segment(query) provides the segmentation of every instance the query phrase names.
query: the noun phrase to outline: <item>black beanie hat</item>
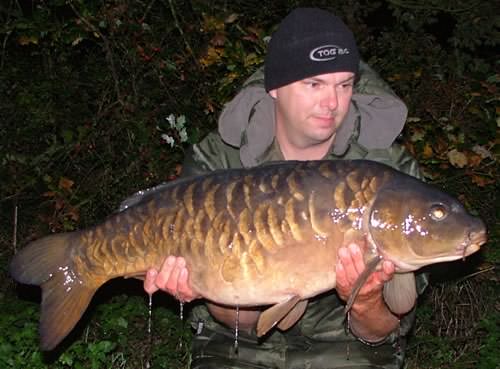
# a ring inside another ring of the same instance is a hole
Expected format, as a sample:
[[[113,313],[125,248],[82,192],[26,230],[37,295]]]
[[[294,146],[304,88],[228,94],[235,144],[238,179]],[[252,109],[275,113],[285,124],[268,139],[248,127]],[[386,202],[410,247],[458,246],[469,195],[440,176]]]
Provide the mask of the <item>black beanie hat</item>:
[[[268,47],[265,62],[265,90],[269,91],[306,78],[322,74],[336,72],[349,72],[358,73],[359,54],[353,34],[340,18],[327,11],[315,8],[297,8],[285,17],[272,37]]]

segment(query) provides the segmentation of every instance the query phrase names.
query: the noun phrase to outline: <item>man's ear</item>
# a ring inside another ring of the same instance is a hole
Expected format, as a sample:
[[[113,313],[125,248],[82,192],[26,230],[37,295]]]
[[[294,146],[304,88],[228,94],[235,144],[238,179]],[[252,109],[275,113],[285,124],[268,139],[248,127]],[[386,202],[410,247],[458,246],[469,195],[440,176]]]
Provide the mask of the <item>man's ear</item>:
[[[271,90],[268,92],[271,97],[275,99],[277,98],[277,89],[272,89],[274,90]]]

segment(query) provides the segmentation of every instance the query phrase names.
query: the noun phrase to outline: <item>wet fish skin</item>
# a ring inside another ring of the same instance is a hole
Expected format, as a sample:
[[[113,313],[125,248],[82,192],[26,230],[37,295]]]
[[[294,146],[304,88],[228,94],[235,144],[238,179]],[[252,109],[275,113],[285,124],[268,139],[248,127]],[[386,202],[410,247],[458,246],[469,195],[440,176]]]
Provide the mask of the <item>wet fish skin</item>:
[[[335,267],[338,248],[352,241],[368,240],[369,247],[364,251],[367,260],[379,255],[395,263],[398,272],[404,273],[435,262],[458,259],[478,250],[487,239],[483,222],[467,214],[458,201],[430,186],[384,165],[368,161],[344,161],[285,162],[249,169],[238,169],[219,171],[203,176],[171,182],[149,193],[127,209],[110,217],[100,225],[76,232],[48,236],[33,242],[16,254],[10,266],[11,275],[21,283],[40,285],[43,291],[40,329],[42,349],[51,350],[66,336],[80,318],[96,290],[108,280],[116,277],[141,275],[152,266],[158,268],[167,255],[182,255],[186,260],[193,290],[212,302],[232,306],[255,306],[275,304],[280,315],[297,308],[297,315],[306,307],[301,301],[335,287]]]

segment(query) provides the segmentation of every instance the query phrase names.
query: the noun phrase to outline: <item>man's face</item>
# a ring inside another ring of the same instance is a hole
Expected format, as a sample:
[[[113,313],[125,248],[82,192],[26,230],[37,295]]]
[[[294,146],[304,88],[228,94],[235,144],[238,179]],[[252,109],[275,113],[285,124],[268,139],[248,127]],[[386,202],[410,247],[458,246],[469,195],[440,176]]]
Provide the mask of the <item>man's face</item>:
[[[276,127],[278,140],[283,144],[280,140],[285,140],[290,144],[296,147],[305,148],[326,142],[332,139],[337,129],[347,115],[353,91],[354,77],[353,72],[335,72],[316,76],[292,83],[269,92],[276,102]]]

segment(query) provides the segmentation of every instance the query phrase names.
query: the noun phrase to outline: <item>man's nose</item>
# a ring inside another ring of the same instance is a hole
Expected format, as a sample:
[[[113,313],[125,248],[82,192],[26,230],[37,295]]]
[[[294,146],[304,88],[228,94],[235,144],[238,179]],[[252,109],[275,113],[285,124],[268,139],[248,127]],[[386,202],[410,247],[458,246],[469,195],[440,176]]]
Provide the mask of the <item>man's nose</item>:
[[[330,110],[334,110],[337,108],[338,104],[338,98],[337,93],[335,89],[335,87],[327,87],[324,92],[324,96],[322,96],[321,105],[321,107],[327,108]]]

